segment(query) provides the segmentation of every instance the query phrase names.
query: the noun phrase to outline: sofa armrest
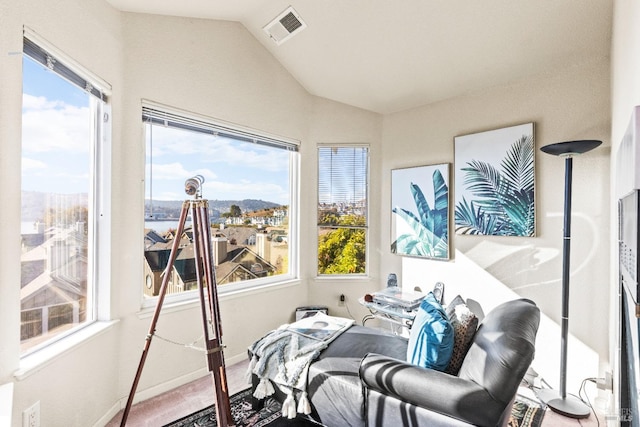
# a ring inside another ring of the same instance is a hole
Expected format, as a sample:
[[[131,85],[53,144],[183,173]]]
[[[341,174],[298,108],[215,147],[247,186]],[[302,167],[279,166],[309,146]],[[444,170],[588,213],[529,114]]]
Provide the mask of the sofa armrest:
[[[382,394],[419,407],[475,425],[485,425],[492,420],[498,420],[505,408],[491,397],[484,388],[473,382],[435,370],[424,368],[382,355],[370,353],[365,356],[360,365],[359,373],[362,382],[366,388],[375,390]]]

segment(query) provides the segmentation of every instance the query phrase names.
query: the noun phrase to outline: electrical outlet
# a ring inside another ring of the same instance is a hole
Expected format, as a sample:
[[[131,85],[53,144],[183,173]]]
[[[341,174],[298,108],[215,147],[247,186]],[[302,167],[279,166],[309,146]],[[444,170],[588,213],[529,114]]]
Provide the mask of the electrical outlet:
[[[603,390],[613,390],[613,383],[612,372],[608,371],[605,371],[605,378],[598,378],[596,384],[597,384],[597,388]]]
[[[28,408],[23,411],[23,427],[40,427],[40,401],[36,401],[32,406]]]
[[[345,304],[346,298],[344,294],[341,294],[339,297],[338,307],[339,306],[344,306]]]

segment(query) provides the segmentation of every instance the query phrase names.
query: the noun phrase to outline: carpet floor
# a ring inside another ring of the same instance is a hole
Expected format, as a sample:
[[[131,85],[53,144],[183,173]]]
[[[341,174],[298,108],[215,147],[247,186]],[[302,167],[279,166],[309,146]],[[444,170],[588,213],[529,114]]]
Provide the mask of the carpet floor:
[[[252,409],[251,402],[251,389],[246,389],[230,397],[230,403],[232,415],[237,427],[246,427],[250,426],[259,427],[278,427],[282,426],[295,427],[315,426],[317,424],[298,419],[290,420],[281,417],[281,404],[270,398],[266,399],[264,408],[257,412]],[[539,403],[523,396],[518,396],[513,406],[512,413],[509,423],[509,427],[540,427],[545,412]],[[164,427],[217,427],[215,405],[211,406],[168,424]]]

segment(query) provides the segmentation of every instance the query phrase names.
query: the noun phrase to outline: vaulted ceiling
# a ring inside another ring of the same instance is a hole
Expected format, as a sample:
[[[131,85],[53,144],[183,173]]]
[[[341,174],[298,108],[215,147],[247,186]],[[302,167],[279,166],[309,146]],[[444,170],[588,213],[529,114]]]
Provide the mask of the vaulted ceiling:
[[[454,97],[492,86],[508,84],[566,67],[608,58],[610,52],[613,0],[286,0],[106,0],[121,11],[221,20],[238,21],[312,94],[383,114],[400,111]],[[262,28],[289,7],[293,7],[307,27],[280,45],[273,42]]]

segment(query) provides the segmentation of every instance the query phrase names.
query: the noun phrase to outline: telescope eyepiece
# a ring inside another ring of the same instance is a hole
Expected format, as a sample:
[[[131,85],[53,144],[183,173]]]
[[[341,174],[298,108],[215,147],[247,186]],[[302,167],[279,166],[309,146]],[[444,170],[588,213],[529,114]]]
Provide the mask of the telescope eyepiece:
[[[199,196],[201,193],[202,185],[206,179],[201,175],[197,175],[190,178],[185,181],[185,193],[190,196]]]

